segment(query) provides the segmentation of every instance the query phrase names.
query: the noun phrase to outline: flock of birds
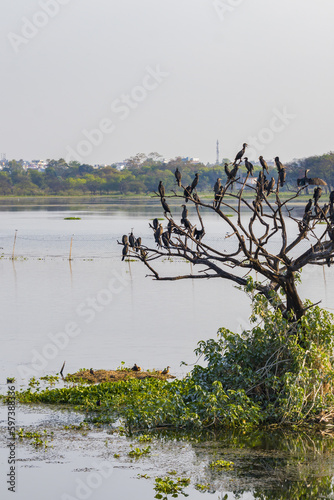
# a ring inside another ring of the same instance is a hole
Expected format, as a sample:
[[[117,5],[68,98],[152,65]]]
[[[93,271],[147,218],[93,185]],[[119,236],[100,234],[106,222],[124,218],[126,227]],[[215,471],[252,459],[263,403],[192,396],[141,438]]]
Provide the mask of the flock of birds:
[[[334,225],[334,190],[330,195],[330,202],[320,209],[318,202],[322,194],[322,186],[327,186],[326,182],[319,178],[311,178],[307,177],[309,170],[305,170],[304,177],[297,179],[298,187],[313,185],[317,186],[314,190],[313,199],[309,200],[305,208],[304,216],[300,225],[300,229],[305,228],[312,217],[324,219],[330,214],[331,222]],[[227,178],[226,184],[222,185],[221,178],[217,178],[214,188],[214,208],[218,209],[228,187],[232,187],[237,180],[238,171],[243,160],[247,171],[247,177],[254,175],[254,166],[244,155],[248,146],[245,142],[233,161],[229,164],[225,163],[224,168]],[[174,245],[171,240],[172,233],[183,235],[183,231],[178,228],[172,219],[172,214],[169,206],[166,201],[165,188],[161,180],[158,186],[159,197],[166,217],[170,216],[165,232],[162,225],[156,217],[150,225],[153,231],[155,241],[158,247],[168,249]],[[274,191],[276,183],[274,176],[269,180],[265,174],[269,174],[269,167],[263,156],[259,156],[259,161],[262,168],[259,173],[255,187],[256,196],[253,205],[255,210],[262,213],[262,201]],[[177,185],[184,188],[183,194],[186,204],[191,199],[196,203],[200,202],[196,189],[199,181],[199,174],[196,173],[192,183],[186,187],[182,187],[182,174],[176,167],[175,176]],[[141,238],[135,238],[132,230],[129,236],[123,234],[122,241],[123,247],[122,260],[124,260],[130,248],[141,253],[141,257],[145,259],[147,254],[141,246]],[[189,222],[187,205],[183,204],[182,208],[181,225],[199,242],[204,235],[204,228],[198,229]],[[276,191],[286,183],[286,168],[281,162],[277,155],[274,159],[278,174]],[[314,204],[315,215],[312,214]]]

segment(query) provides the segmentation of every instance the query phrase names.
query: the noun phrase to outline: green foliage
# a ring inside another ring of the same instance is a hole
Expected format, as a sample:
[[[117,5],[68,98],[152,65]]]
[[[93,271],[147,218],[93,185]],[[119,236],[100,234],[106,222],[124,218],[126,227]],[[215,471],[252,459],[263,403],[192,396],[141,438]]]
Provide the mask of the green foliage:
[[[131,457],[134,458],[138,458],[144,455],[146,455],[150,454],[151,449],[150,446],[145,447],[147,448],[142,448],[142,449],[137,447],[130,450],[131,451],[127,454]],[[132,449],[132,445],[130,445],[131,447]]]
[[[210,468],[217,470],[232,470],[234,467],[234,463],[232,462],[227,461],[223,460],[218,460],[214,462],[211,462],[209,465]]]
[[[139,442],[151,442],[152,440],[152,436],[144,434],[145,435],[142,435],[137,438]]]
[[[48,437],[48,433],[45,429],[41,434],[41,432],[37,432],[23,431],[25,430],[21,428],[15,433],[15,437],[19,439],[20,440],[28,440],[33,447],[37,448],[44,447],[45,449],[48,447],[49,443],[47,439],[53,440],[53,435],[54,435],[53,431],[51,431],[49,436]]]
[[[175,498],[180,494],[186,497],[189,496],[182,490],[190,484],[190,478],[177,478],[174,480],[167,476],[163,478],[159,477],[155,478],[155,484],[154,489],[157,493],[155,496],[156,499],[168,500],[168,494]]]
[[[224,328],[220,328],[218,339],[199,343],[196,354],[203,355],[208,364],[206,368],[196,366],[192,373],[192,378],[206,388],[220,381],[224,390],[243,391],[245,396],[261,406],[261,414],[263,421],[271,422],[300,423],[307,418],[315,417],[325,410],[331,411],[334,404],[331,381],[334,375],[333,367],[334,330],[333,315],[318,307],[310,307],[300,321],[294,323],[283,317],[281,311],[272,309],[267,299],[260,295],[256,295],[253,300],[252,322],[258,322],[254,328],[241,334],[235,334]],[[308,307],[312,305],[307,302],[304,306]]]

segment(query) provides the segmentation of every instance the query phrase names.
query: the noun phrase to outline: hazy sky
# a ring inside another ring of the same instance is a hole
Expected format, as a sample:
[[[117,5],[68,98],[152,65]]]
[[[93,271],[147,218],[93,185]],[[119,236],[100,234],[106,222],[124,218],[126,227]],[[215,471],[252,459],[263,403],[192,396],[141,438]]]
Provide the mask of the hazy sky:
[[[204,162],[215,161],[216,139],[220,141],[221,156],[233,157],[244,141],[253,144],[248,156],[252,159],[261,154],[269,160],[278,154],[283,161],[315,154],[321,154],[334,149],[334,102],[333,98],[334,78],[333,52],[334,46],[334,0],[25,0],[1,0],[0,29],[2,44],[0,153],[7,153],[7,158],[42,159],[74,156],[86,163],[109,163],[122,160],[139,152],[149,153],[155,150],[168,159],[179,155],[197,157]]]

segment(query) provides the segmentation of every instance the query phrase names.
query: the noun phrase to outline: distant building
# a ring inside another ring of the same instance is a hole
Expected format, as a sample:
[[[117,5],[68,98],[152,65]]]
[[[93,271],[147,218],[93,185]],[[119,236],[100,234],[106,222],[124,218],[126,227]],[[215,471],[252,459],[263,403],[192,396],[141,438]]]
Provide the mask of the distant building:
[[[119,171],[123,170],[126,166],[124,162],[116,162],[118,163],[114,163],[111,165]]]

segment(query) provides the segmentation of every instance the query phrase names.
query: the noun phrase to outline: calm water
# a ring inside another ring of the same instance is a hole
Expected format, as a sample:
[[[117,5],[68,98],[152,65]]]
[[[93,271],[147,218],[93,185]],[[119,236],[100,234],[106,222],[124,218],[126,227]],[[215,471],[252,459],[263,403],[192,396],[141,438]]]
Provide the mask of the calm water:
[[[2,343],[0,377],[3,391],[6,376],[13,376],[21,383],[32,375],[40,376],[57,372],[66,359],[65,372],[73,372],[82,367],[114,369],[124,361],[128,367],[135,362],[145,369],[171,367],[171,372],[181,377],[188,369],[179,365],[182,360],[192,364],[196,361],[192,351],[199,340],[214,337],[218,328],[224,326],[236,331],[247,328],[250,309],[248,297],[231,284],[221,280],[199,281],[157,282],[146,276],[147,270],[139,262],[121,263],[121,248],[116,241],[133,228],[136,236],[141,236],[144,243],[152,243],[152,235],[148,225],[149,220],[161,215],[161,209],[153,202],[89,204],[64,205],[63,201],[42,206],[13,200],[0,210],[0,247],[4,257],[0,260],[1,286],[0,294]],[[86,455],[81,456],[78,448],[65,451],[62,461],[56,453],[47,465],[44,458],[31,456],[27,450],[23,452],[25,457],[32,460],[32,469],[26,464],[20,473],[23,485],[32,484],[31,494],[17,498],[45,498],[48,484],[41,481],[40,496],[33,496],[33,486],[38,477],[47,477],[51,484],[57,484],[58,462],[62,462],[62,473],[68,488],[48,498],[60,498],[64,491],[72,494],[73,470],[77,468],[82,476],[85,467],[90,467]],[[133,498],[134,492],[138,500],[150,499],[154,496],[151,483],[134,479],[137,473],[135,466],[124,463],[125,469],[119,468],[98,492],[93,492],[91,498]],[[303,270],[301,296],[315,301],[322,300],[322,305],[332,310],[334,293],[333,269],[315,267]],[[250,459],[255,447],[248,444],[248,454],[237,478],[227,478],[223,486],[218,486],[216,491],[233,491],[230,481],[237,481],[242,491],[250,477],[258,477],[258,468]],[[230,228],[222,226],[215,215],[206,214],[207,242],[221,247],[232,244],[224,238]],[[270,454],[259,459],[261,466],[260,483],[264,481],[265,470],[269,476],[278,468],[281,473],[274,477],[276,488],[284,483],[286,471],[280,469],[272,456],[276,445],[272,445]],[[160,274],[191,273],[190,266],[181,262],[164,260],[159,266]],[[317,451],[318,461],[314,458],[314,472],[307,470],[307,481],[312,482],[322,466],[323,455]],[[204,444],[204,448],[190,448],[189,454],[182,455],[187,470],[187,459],[202,456],[207,448]],[[254,496],[247,487],[240,498],[296,498],[284,496]],[[17,235],[14,262],[10,259],[16,229]],[[259,450],[266,450],[269,445],[263,437],[259,442]],[[208,494],[201,494],[192,490],[190,498],[205,498]],[[330,480],[332,471],[327,462],[325,478]],[[73,241],[71,265],[68,260],[71,237]],[[115,496],[106,496],[111,487],[120,494]],[[149,463],[148,468],[157,474],[157,465]],[[64,220],[65,217],[82,217],[78,221]],[[117,489],[125,480],[128,490]],[[305,480],[292,475],[292,483]],[[196,216],[190,212],[190,220],[195,224]],[[288,461],[289,451],[286,447],[283,455]],[[26,409],[21,408],[20,413],[24,421]],[[30,421],[31,425],[40,425],[35,412],[36,422]],[[5,416],[3,408],[0,416],[4,424]],[[181,212],[180,206],[173,208],[176,213]],[[274,484],[266,484],[271,492]],[[245,484],[241,482],[241,477],[246,477]],[[219,498],[218,493],[209,498]]]

